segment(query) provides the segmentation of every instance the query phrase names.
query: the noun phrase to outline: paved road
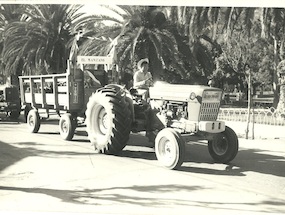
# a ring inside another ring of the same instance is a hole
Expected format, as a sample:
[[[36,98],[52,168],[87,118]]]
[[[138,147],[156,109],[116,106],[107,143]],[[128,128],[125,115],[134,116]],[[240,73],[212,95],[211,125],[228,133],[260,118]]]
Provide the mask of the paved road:
[[[104,214],[185,214],[209,214],[278,214],[285,214],[285,139],[250,140],[240,139],[240,150],[238,156],[230,165],[218,164],[213,163],[205,145],[197,142],[187,144],[187,158],[180,171],[171,171],[159,166],[153,148],[144,146],[148,144],[146,138],[141,134],[132,134],[128,145],[119,156],[110,156],[94,153],[93,147],[87,139],[84,127],[78,128],[73,141],[64,141],[60,138],[56,121],[51,121],[42,125],[38,134],[29,134],[24,123],[0,121],[0,213],[16,212],[21,213],[33,211],[42,212],[72,212]]]

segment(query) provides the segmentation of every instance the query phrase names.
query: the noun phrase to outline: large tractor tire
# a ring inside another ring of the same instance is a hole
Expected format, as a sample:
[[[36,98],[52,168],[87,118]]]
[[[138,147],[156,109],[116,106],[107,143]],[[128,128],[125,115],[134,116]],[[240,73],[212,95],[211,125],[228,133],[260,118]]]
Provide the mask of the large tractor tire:
[[[65,140],[72,140],[73,136],[74,136],[75,130],[77,125],[76,120],[70,113],[65,113],[67,114],[64,114],[60,117],[59,126],[60,133],[61,137]]]
[[[236,156],[238,152],[239,145],[238,140],[238,138],[235,132],[230,128],[226,126],[225,131],[218,134],[216,134],[212,140],[208,141],[208,150],[211,156],[214,160],[215,162],[222,163],[228,163],[233,160]]]
[[[115,85],[107,86],[98,90],[90,97],[87,105],[86,114],[86,128],[88,135],[89,140],[94,144],[96,150],[106,154],[116,154],[122,150],[126,145],[127,141],[129,140],[129,136],[132,122],[130,110],[128,106],[130,104],[126,101],[125,92],[121,87]]]
[[[38,111],[34,109],[31,109],[28,114],[27,118],[27,122],[28,128],[31,133],[37,133],[39,131],[40,125],[40,117]]]
[[[173,129],[169,128],[164,128],[164,129],[160,131],[157,135],[155,139],[155,150],[156,156],[159,162],[165,167],[169,169],[178,169],[182,164],[184,160],[185,154],[185,143],[180,134]]]

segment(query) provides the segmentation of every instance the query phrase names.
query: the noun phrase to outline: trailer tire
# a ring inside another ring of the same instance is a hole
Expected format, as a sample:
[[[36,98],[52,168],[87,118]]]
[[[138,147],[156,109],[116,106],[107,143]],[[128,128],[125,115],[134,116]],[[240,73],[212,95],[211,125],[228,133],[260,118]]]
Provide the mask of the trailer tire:
[[[61,137],[65,140],[72,140],[73,137],[75,132],[76,126],[76,119],[69,113],[65,113],[67,114],[63,114],[60,118],[59,124],[59,128]]]
[[[157,135],[155,139],[155,150],[156,156],[159,162],[165,167],[169,169],[178,169],[182,164],[184,160],[185,154],[185,143],[180,134],[173,129],[169,128],[163,128]]]
[[[117,154],[125,147],[129,137],[131,125],[131,113],[126,100],[125,94],[121,87],[114,85],[108,86],[108,85],[96,91],[96,93],[93,93],[88,102],[86,112],[86,128],[88,135],[89,140],[94,144],[95,150],[107,154]]]
[[[26,105],[24,109],[24,122],[27,123],[27,118],[30,110],[32,109],[30,105]]]
[[[27,122],[28,128],[31,133],[37,133],[39,131],[40,125],[40,117],[38,111],[34,109],[31,109],[28,114],[27,118]]]
[[[233,160],[236,156],[238,152],[239,145],[238,140],[238,138],[236,134],[232,129],[227,126],[226,125],[225,131],[215,135],[213,139],[209,141],[208,142],[208,150],[211,156],[214,160],[215,162],[222,163],[228,163]]]

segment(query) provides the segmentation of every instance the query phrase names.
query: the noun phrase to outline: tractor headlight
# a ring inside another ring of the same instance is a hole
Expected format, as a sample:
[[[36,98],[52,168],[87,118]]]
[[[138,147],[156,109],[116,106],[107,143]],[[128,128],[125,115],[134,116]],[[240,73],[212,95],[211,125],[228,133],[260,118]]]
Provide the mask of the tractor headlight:
[[[190,99],[193,100],[196,98],[196,95],[193,91],[190,95]]]

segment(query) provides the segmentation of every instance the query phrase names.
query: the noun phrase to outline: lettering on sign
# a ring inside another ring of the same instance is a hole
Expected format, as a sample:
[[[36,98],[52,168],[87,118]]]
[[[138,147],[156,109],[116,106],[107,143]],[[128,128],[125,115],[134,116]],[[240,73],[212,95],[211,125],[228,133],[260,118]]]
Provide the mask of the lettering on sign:
[[[205,91],[203,95],[203,100],[208,102],[211,101],[216,102],[214,101],[219,101],[221,97],[221,92],[219,91]]]
[[[112,64],[112,57],[102,56],[78,56],[77,58],[77,62],[80,64]]]
[[[78,83],[75,82],[73,88],[73,103],[78,103]]]

